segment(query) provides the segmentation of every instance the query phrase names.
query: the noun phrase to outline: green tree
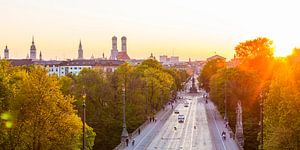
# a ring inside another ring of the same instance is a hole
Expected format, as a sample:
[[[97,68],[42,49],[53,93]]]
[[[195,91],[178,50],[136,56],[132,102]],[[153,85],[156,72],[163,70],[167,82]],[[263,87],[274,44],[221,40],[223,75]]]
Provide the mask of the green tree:
[[[210,90],[210,79],[213,75],[217,73],[217,71],[223,68],[225,68],[226,63],[224,59],[215,59],[208,61],[203,68],[201,73],[198,79],[200,86],[200,87],[204,88],[208,93]]]
[[[73,107],[72,102],[75,100],[70,97],[62,95],[57,77],[47,75],[46,71],[40,68],[33,67],[27,72],[21,70],[19,80],[16,84],[16,87],[13,98],[11,99],[10,110],[15,116],[13,127],[8,131],[9,141],[9,145],[6,145],[8,149],[77,149],[81,141],[80,137],[81,135],[81,122],[79,117],[77,117],[76,112]]]
[[[266,96],[264,104],[264,127],[264,145],[266,149],[278,150],[281,149],[298,149],[300,146],[300,119],[299,115],[300,111],[300,106],[299,91],[297,83],[300,83],[295,81],[295,73],[293,69],[286,62],[282,62],[281,65],[277,65],[270,87],[269,91]]]

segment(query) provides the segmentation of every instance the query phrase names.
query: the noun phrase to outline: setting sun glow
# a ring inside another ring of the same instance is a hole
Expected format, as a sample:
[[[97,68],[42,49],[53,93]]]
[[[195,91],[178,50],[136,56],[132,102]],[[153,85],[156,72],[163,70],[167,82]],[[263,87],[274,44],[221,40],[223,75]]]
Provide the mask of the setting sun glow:
[[[288,45],[290,44],[276,44],[275,50],[274,52],[274,56],[277,57],[284,57],[290,55],[292,53],[293,47],[291,46]]]
[[[288,50],[278,50],[276,49],[274,53],[275,57],[284,57],[290,55],[292,53],[292,49]]]

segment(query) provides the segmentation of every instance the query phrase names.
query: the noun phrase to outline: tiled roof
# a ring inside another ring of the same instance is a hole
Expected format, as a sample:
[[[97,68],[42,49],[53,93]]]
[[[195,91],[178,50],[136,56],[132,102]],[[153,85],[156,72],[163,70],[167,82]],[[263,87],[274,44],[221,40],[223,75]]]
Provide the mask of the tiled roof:
[[[126,52],[118,52],[117,59],[120,60],[129,60],[130,58]]]
[[[33,63],[32,59],[9,59],[8,61],[14,66],[23,66],[26,65],[24,66],[30,65],[34,64]]]
[[[109,60],[95,59],[91,59],[73,60],[61,61],[53,60],[45,61],[47,60],[38,61],[34,61],[31,59],[11,59],[7,60],[10,61],[13,66],[17,66],[30,65],[34,64],[37,65],[52,65],[69,66],[118,66],[124,63],[124,61],[118,60]]]

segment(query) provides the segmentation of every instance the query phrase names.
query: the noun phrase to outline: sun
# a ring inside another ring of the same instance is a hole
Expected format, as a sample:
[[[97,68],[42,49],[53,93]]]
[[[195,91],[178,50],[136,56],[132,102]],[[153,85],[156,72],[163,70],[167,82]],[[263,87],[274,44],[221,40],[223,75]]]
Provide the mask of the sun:
[[[290,50],[280,50],[276,49],[274,53],[275,57],[284,57],[290,55],[292,53],[292,49]]]
[[[293,46],[288,44],[281,43],[277,43],[279,44],[276,44],[274,55],[276,57],[283,57],[287,56],[291,54],[293,50]]]

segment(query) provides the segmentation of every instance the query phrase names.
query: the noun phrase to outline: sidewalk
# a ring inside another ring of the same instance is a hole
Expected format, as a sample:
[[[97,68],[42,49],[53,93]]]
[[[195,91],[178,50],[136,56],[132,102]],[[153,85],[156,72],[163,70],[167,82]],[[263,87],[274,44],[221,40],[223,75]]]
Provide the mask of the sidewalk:
[[[161,128],[165,123],[167,119],[173,112],[172,105],[165,104],[165,110],[160,110],[155,116],[157,121],[155,122],[151,122],[148,120],[142,125],[132,133],[129,135],[131,136],[129,140],[128,146],[124,148],[124,145],[114,150],[120,149],[129,150],[137,150],[144,149],[150,144],[152,140],[159,131]],[[181,102],[178,99],[176,103],[173,103],[173,108],[174,108]],[[140,134],[138,134],[138,129],[140,129]],[[132,142],[132,141],[134,140],[134,146]]]

